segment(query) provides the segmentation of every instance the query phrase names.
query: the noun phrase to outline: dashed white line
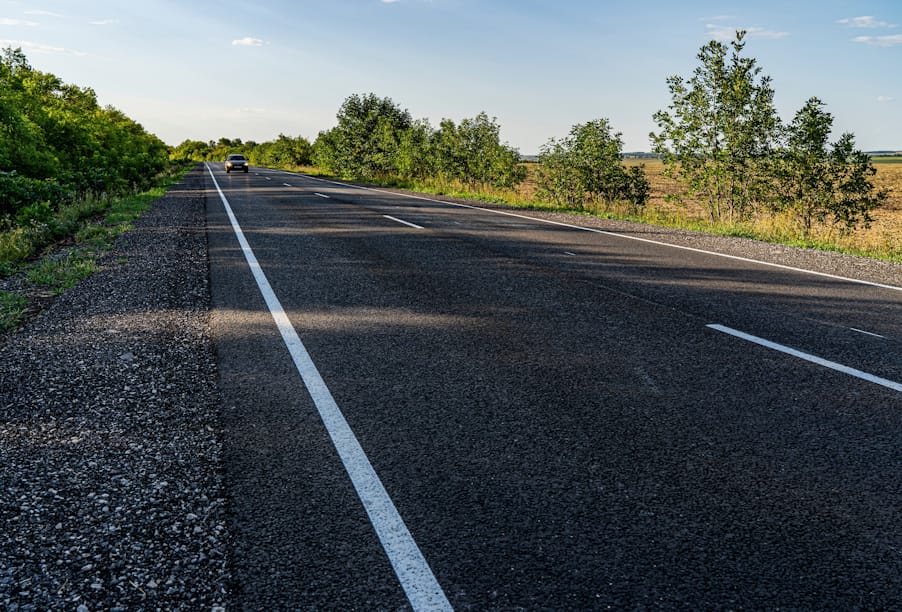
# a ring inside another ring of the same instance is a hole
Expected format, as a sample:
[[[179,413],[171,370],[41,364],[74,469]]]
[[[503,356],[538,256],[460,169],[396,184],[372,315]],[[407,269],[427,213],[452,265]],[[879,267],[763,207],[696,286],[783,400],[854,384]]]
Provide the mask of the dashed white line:
[[[902,393],[902,384],[886,379],[828,360],[782,345],[730,328],[717,324],[709,324],[707,327],[762,346],[823,366],[896,391]]]
[[[424,229],[423,227],[410,222],[387,215],[383,215],[383,217],[416,229]]]
[[[330,196],[320,193],[316,192],[315,191],[314,195],[325,199],[331,199]]]
[[[287,183],[283,183],[284,186],[288,187],[292,187],[292,185]]]
[[[570,256],[576,256],[576,253],[575,253],[568,251],[564,251],[564,254]]]
[[[449,602],[388,494],[287,316],[267,279],[211,169],[207,166],[243,253],[286,346],[328,432],[412,607],[415,611],[428,610],[453,610]]]
[[[848,328],[851,330],[859,333],[878,338],[885,339],[885,336],[871,332],[855,328]]]

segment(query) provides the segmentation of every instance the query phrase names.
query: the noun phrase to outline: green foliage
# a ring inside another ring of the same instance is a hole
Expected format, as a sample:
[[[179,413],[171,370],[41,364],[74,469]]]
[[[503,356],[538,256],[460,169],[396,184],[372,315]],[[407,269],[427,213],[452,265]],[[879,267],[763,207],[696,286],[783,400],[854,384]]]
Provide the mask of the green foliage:
[[[413,120],[408,111],[401,109],[389,98],[379,98],[372,93],[361,96],[353,95],[344,102],[337,116],[338,125],[330,130],[321,132],[313,146],[313,162],[328,173],[350,179],[393,180],[409,181],[433,176],[447,182],[460,182],[469,186],[488,185],[501,188],[514,186],[525,178],[525,170],[520,166],[518,151],[500,141],[500,125],[483,112],[471,119],[463,119],[459,125],[447,118],[442,121],[438,130],[434,130],[426,120]]]
[[[63,83],[57,76],[36,70],[30,65],[21,50],[6,47],[0,59],[0,216],[15,216],[21,208],[46,201],[53,210],[75,198],[84,198],[90,194],[119,193],[144,188],[167,164],[168,147],[120,111],[110,107],[100,108],[93,90]]]
[[[876,191],[870,178],[877,172],[868,156],[855,148],[853,135],[846,133],[829,149],[828,142],[833,122],[833,116],[824,110],[824,103],[814,96],[799,110],[787,131],[787,147],[783,155],[780,170],[780,190],[782,207],[792,212],[805,238],[810,235],[813,223],[830,223],[840,227],[841,232],[850,232],[860,223],[869,224],[871,220],[870,213],[887,199],[886,191]]]
[[[854,147],[854,136],[845,133],[831,148],[827,147],[833,119],[819,99],[811,98],[785,129],[775,114],[770,78],[762,77],[754,59],[742,57],[745,32],[740,31],[732,43],[732,55],[727,63],[728,46],[714,40],[701,48],[698,58],[701,64],[687,83],[679,75],[667,79],[672,98],[671,111],[660,111],[653,116],[661,132],[650,134],[656,153],[663,155],[666,174],[682,183],[688,196],[706,204],[711,223],[742,223],[756,216],[790,211],[807,240],[814,224],[832,224],[845,234],[871,221],[870,213],[887,200],[887,191],[876,191],[870,179],[876,172],[869,157]]]
[[[16,328],[27,313],[28,302],[26,297],[17,293],[4,291],[0,291],[0,333],[4,333]]]
[[[94,259],[89,253],[79,250],[73,250],[60,260],[55,260],[51,258],[46,258],[28,270],[27,277],[30,282],[49,287],[56,293],[60,293],[66,289],[74,287],[81,280],[92,274],[96,268],[96,263]]]
[[[588,123],[574,125],[566,139],[551,139],[543,147],[540,155],[537,179],[540,197],[560,207],[583,210],[588,199],[597,204],[602,201],[607,208],[616,201],[627,201],[634,211],[648,202],[649,184],[643,168],[636,166],[627,168],[621,163],[622,145],[621,133],[613,133],[608,119],[599,119]]]
[[[667,80],[672,99],[669,111],[659,111],[653,116],[661,132],[650,134],[656,153],[663,155],[668,176],[677,179],[687,188],[687,196],[705,201],[711,221],[739,221],[749,218],[770,196],[768,167],[779,132],[779,120],[773,104],[774,94],[769,77],[758,78],[761,70],[753,58],[743,57],[745,31],[740,31],[731,45],[733,53],[727,61],[729,47],[718,41],[712,41],[702,47],[698,55],[700,63],[687,83],[681,76],[672,76]]]

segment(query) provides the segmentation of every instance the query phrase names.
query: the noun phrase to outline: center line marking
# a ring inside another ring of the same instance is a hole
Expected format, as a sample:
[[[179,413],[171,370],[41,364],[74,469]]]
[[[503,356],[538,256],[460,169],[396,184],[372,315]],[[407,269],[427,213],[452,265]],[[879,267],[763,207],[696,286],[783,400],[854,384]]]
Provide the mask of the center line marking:
[[[300,375],[316,407],[345,468],[414,611],[437,610],[453,610],[449,602],[349,425],[344,417],[270,285],[209,165],[206,165],[253,276]]]
[[[417,229],[424,229],[423,227],[410,222],[387,215],[383,215],[383,217],[405,225]]]
[[[782,345],[724,326],[717,324],[708,324],[707,327],[780,352],[856,377],[869,382],[883,386],[902,393],[902,384],[886,379],[834,362]]]
[[[863,334],[883,339],[885,339],[885,336],[871,332],[855,328],[849,328],[850,330]]]

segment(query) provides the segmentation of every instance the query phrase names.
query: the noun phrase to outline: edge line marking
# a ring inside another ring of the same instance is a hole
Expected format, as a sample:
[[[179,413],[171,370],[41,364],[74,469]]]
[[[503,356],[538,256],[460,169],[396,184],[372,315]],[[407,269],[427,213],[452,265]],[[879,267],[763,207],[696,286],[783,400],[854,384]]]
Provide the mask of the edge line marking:
[[[253,276],[300,375],[317,409],[357,493],[414,611],[429,610],[453,610],[421,552],[354,434],[335,401],[270,285],[209,165],[206,165]]]

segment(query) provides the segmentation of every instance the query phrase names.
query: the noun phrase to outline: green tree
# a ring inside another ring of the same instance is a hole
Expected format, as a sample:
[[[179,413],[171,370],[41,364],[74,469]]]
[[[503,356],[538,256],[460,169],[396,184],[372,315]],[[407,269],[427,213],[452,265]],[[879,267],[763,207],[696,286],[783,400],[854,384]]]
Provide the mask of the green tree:
[[[401,108],[389,98],[380,98],[371,93],[363,95],[352,95],[345,100],[337,114],[338,125],[325,132],[321,132],[314,146],[314,156],[316,163],[328,171],[346,178],[374,178],[394,175],[396,170],[396,160],[401,144],[401,135],[414,124],[408,111]]]
[[[606,207],[617,201],[627,201],[634,209],[646,204],[649,187],[643,168],[635,166],[628,169],[622,163],[622,133],[614,133],[608,119],[599,119],[583,124],[574,125],[567,137],[561,140],[552,139],[543,147],[539,159],[538,182],[541,196],[558,205],[570,208],[583,209],[587,199],[604,203]]]
[[[667,80],[672,100],[669,110],[656,112],[653,118],[661,131],[650,134],[655,152],[663,155],[666,174],[682,183],[688,196],[702,200],[712,221],[748,219],[760,205],[768,204],[772,197],[771,184],[773,152],[778,139],[780,124],[773,103],[773,91],[769,77],[759,77],[761,71],[755,59],[741,56],[745,46],[745,31],[739,31],[729,47],[718,41],[712,41],[701,48],[698,57],[700,63],[687,83],[681,76],[672,76]]]
[[[828,143],[834,117],[824,109],[824,102],[813,96],[797,113],[787,132],[787,146],[782,157],[781,178],[781,201],[785,209],[790,211],[806,237],[810,235],[814,224],[832,223],[843,232],[853,231],[860,223],[869,224],[871,220],[870,213],[884,202],[888,195],[886,191],[876,190],[870,179],[876,172],[869,156],[856,149],[853,135],[845,132],[831,148]]]

